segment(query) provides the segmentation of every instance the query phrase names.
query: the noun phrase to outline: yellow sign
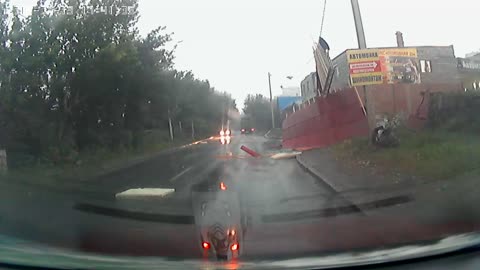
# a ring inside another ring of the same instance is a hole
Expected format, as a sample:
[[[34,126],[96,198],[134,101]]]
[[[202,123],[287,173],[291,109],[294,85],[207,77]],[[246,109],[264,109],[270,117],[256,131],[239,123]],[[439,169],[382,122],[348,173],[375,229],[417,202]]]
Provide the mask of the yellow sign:
[[[351,84],[352,86],[369,85],[382,84],[384,81],[383,73],[381,69],[380,57],[379,50],[373,49],[368,49],[366,50],[351,50],[347,51],[347,53],[349,68]]]
[[[368,62],[369,61],[378,61],[379,59],[379,51],[375,49],[368,49],[364,50],[349,50],[347,51],[348,63]]]
[[[352,86],[365,85],[369,85],[382,84],[384,80],[383,77],[383,73],[379,72],[379,73],[358,74],[351,74],[351,82]]]
[[[379,49],[379,55],[383,56],[394,57],[404,57],[417,58],[417,49],[413,48],[391,48],[389,49]]]
[[[375,49],[353,50],[348,50],[347,53],[350,75],[350,81],[352,86],[357,86],[381,84],[387,84],[406,83],[415,84],[420,83],[420,76],[417,49],[413,48],[389,48],[387,49]]]

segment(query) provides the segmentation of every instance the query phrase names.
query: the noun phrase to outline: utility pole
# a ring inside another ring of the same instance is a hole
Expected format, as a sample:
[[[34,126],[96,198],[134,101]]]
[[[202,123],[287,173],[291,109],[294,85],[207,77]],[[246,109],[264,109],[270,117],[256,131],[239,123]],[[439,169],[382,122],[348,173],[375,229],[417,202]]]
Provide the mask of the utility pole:
[[[271,75],[269,71],[268,75],[269,89],[270,97],[271,113],[272,125],[272,129],[276,128],[275,127],[275,123],[274,110],[273,98],[272,96],[271,81]]]
[[[359,49],[367,49],[366,41],[363,24],[358,0],[351,0],[352,9],[354,18],[357,37],[358,45]],[[374,98],[371,92],[371,88],[369,92],[366,86],[363,86],[363,91],[365,99],[365,103],[367,114],[368,121],[370,132],[372,132],[376,127],[376,116]]]
[[[351,2],[354,18],[357,36],[358,43],[359,49],[365,49],[367,48],[365,35],[363,25],[360,9],[359,5],[358,0],[351,0]]]

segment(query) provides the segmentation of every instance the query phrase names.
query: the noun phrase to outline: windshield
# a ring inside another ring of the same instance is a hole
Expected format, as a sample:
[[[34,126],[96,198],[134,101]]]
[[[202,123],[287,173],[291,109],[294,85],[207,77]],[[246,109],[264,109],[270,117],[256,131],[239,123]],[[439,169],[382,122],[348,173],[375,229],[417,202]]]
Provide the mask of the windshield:
[[[0,237],[21,240],[25,248],[42,246],[49,250],[119,258],[167,258],[199,265],[208,261],[237,268],[244,263],[266,259],[273,261],[407,246],[475,232],[480,228],[479,194],[480,150],[480,54],[477,35],[465,29],[476,22],[479,4],[464,0],[433,7],[431,2],[407,0],[386,4],[380,0],[329,1],[325,0],[292,1],[84,0],[0,0]],[[0,257],[0,263],[12,263],[13,257]]]

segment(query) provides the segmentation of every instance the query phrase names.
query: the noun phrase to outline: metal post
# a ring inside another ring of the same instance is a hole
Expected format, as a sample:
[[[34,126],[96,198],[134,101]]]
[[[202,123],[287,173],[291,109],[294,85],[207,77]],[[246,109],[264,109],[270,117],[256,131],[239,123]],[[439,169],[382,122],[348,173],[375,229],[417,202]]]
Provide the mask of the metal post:
[[[268,73],[269,90],[270,94],[270,98],[271,112],[272,125],[272,129],[276,128],[275,127],[274,109],[273,99],[272,97],[271,80],[271,75],[272,74]]]
[[[359,5],[358,0],[351,0],[351,2],[354,18],[356,30],[357,35],[358,45],[360,49],[364,49],[367,48],[365,36],[362,19]]]
[[[173,128],[171,119],[169,116],[168,122],[169,120],[169,125],[170,137],[173,142],[174,139]]]
[[[192,139],[195,139],[195,133],[194,122],[192,119],[191,123],[192,135]]]
[[[168,119],[169,129],[170,137],[172,141],[174,140],[174,136],[173,131],[172,121],[170,113],[170,109],[168,109]]]

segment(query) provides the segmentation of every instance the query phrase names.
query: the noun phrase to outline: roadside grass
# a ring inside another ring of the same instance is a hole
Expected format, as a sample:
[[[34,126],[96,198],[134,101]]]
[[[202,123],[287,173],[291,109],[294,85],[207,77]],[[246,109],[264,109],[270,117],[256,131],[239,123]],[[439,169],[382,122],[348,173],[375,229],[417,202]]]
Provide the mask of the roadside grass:
[[[366,162],[391,172],[400,172],[418,176],[428,179],[445,179],[474,172],[480,175],[480,141],[477,135],[470,133],[454,132],[456,133],[440,130],[425,130],[418,132],[403,130],[396,133],[400,140],[400,146],[392,148],[380,148],[369,144],[367,139],[358,139],[350,140],[338,145],[333,148],[338,158],[350,160],[356,162]]]
[[[80,183],[85,180],[88,180],[100,175],[123,168],[130,165],[153,157],[160,152],[175,147],[187,144],[192,141],[188,139],[182,139],[172,142],[165,142],[152,144],[130,149],[119,149],[112,151],[105,148],[98,149],[94,149],[80,153],[76,163],[54,165],[47,162],[40,162],[35,165],[26,168],[10,170],[6,173],[0,175],[0,181],[13,181],[19,183],[33,183],[51,186],[61,184],[73,186]]]

